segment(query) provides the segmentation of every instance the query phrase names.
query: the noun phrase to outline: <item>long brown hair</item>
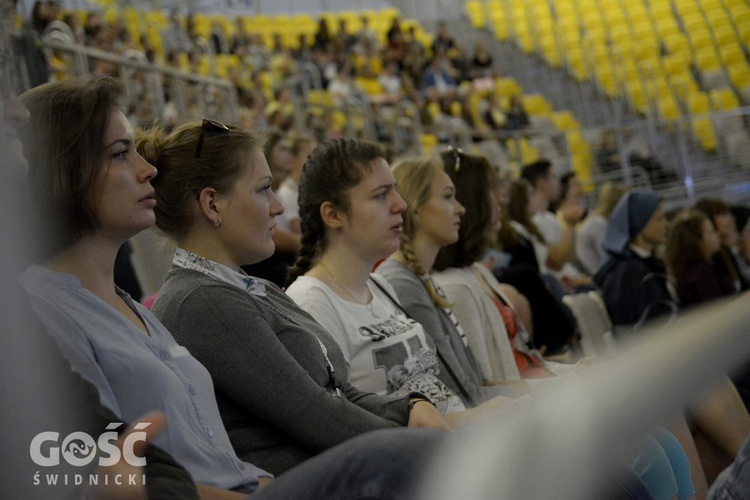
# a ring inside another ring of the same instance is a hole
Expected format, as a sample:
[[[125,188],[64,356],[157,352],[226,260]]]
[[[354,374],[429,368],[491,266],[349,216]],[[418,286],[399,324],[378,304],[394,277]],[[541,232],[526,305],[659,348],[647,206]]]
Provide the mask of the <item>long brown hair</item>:
[[[490,243],[488,236],[488,231],[495,210],[493,197],[491,191],[495,186],[495,174],[487,159],[482,156],[465,154],[455,149],[441,154],[444,170],[452,180],[456,189],[456,198],[467,210],[462,217],[459,232],[459,238],[456,243],[442,247],[438,253],[433,268],[440,271],[450,267],[466,267],[479,260]]]
[[[664,258],[670,274],[679,279],[690,266],[703,261],[708,262],[708,258],[703,253],[701,246],[703,235],[703,223],[710,220],[704,213],[697,210],[689,210],[677,216],[672,222],[670,226],[664,252]]]
[[[544,238],[532,220],[531,216],[528,212],[528,205],[530,201],[533,188],[527,181],[523,180],[515,181],[511,184],[508,208],[508,215],[510,219],[519,223],[523,226],[533,235],[544,243]]]
[[[23,94],[18,100],[30,111],[30,120],[20,133],[29,167],[28,178],[32,194],[50,244],[45,253],[52,255],[99,229],[100,223],[96,215],[99,200],[91,199],[95,187],[106,171],[103,149],[111,112],[120,108],[123,89],[118,82],[110,78],[75,79],[41,85]]]

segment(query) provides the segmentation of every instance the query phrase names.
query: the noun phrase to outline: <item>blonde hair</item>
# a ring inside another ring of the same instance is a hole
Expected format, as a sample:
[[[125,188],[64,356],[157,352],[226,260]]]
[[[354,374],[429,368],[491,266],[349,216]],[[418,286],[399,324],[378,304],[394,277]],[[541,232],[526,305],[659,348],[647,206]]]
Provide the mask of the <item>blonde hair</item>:
[[[601,186],[598,199],[595,208],[595,212],[608,219],[618,202],[629,189],[623,184],[607,181]]]
[[[416,255],[413,245],[413,238],[417,229],[415,217],[415,211],[431,197],[431,184],[436,175],[443,172],[443,163],[440,157],[405,160],[400,161],[391,168],[397,183],[397,191],[407,204],[407,208],[402,215],[403,219],[403,231],[400,237],[400,248],[409,269],[421,278],[429,275],[429,270],[423,269]],[[438,294],[431,280],[423,280],[426,289],[433,303],[440,307],[449,307],[450,305],[447,300]]]

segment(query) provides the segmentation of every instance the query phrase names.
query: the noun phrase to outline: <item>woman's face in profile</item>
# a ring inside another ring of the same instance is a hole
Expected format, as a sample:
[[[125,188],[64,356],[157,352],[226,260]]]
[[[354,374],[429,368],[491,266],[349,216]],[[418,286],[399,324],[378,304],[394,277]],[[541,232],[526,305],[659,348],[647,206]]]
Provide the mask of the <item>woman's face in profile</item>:
[[[458,241],[461,218],[465,212],[465,208],[456,198],[454,185],[450,177],[443,170],[435,175],[430,185],[430,197],[414,211],[417,218],[417,232],[422,234],[424,239],[438,247],[449,245]]]
[[[403,229],[403,213],[407,205],[396,189],[396,181],[385,159],[377,158],[369,162],[369,168],[362,180],[348,191],[348,208],[341,213],[341,232],[357,254],[374,261],[386,258],[398,249],[399,239]]]
[[[283,212],[283,207],[271,188],[272,177],[270,169],[264,155],[259,149],[247,155],[243,172],[233,186],[230,192],[225,195],[219,195],[220,201],[219,213],[221,221],[216,237],[231,261],[238,268],[243,265],[256,263],[269,257],[274,253],[275,246],[273,240],[276,224],[275,217]]]
[[[154,225],[155,221],[154,209],[156,205],[153,188],[150,181],[156,176],[157,170],[136,151],[133,129],[124,114],[115,108],[111,110],[102,150],[102,171],[91,196],[94,209],[100,224],[100,233],[118,239],[128,238]]]

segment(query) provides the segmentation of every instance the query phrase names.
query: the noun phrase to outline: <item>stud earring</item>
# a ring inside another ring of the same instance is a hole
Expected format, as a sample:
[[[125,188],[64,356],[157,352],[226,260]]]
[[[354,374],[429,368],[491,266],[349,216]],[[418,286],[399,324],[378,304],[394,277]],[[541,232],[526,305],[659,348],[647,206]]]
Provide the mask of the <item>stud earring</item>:
[[[217,227],[219,227],[221,225],[221,221],[218,217],[214,222],[214,226]]]

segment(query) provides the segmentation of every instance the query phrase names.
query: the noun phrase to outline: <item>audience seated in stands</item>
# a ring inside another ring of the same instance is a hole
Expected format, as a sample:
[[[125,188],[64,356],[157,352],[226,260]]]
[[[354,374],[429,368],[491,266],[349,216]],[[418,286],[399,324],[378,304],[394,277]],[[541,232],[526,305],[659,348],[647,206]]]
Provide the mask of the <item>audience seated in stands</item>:
[[[518,407],[513,400],[498,398],[468,410],[472,405],[438,378],[451,378],[440,370],[433,340],[423,327],[402,310],[395,292],[382,276],[372,275],[371,271],[377,262],[389,256],[398,248],[405,202],[395,189],[395,179],[382,156],[369,161],[357,153],[373,146],[351,141],[324,144],[315,150],[307,163],[300,188],[301,213],[303,222],[303,238],[308,242],[291,273],[288,294],[315,318],[338,341],[350,366],[350,381],[359,388],[373,390],[381,394],[402,393],[418,390],[430,396],[452,427],[458,427],[503,414]],[[443,209],[421,209],[423,224],[433,223],[436,215],[455,214],[442,224],[455,236],[459,205],[453,200],[442,201]],[[329,178],[346,178],[343,171],[354,177],[338,185],[330,185]],[[446,189],[438,189],[434,199],[446,200]],[[438,234],[437,225],[431,232]]]
[[[531,218],[535,210],[531,196],[532,187],[524,179],[511,182],[508,201],[501,214],[502,223],[497,235],[497,243],[502,253],[509,256],[507,265],[492,269],[495,275],[501,283],[507,283],[513,286],[529,300],[533,319],[533,327],[530,331],[537,345],[547,353],[552,354],[564,351],[575,335],[575,323],[557,295],[551,293],[541,275],[539,261],[546,260],[547,250],[542,237]]]
[[[97,387],[103,405],[132,422],[147,411],[160,410],[169,422],[164,435],[155,439],[186,468],[205,494],[217,498],[233,498],[263,488],[256,498],[296,498],[355,497],[366,492],[382,498],[409,498],[417,476],[435,445],[435,437],[420,432],[370,436],[347,444],[304,465],[272,483],[272,475],[237,458],[219,414],[211,378],[203,366],[181,347],[150,312],[133,301],[113,284],[113,268],[116,251],[127,238],[153,225],[155,200],[150,182],[157,171],[136,152],[134,132],[116,105],[122,89],[111,79],[46,84],[22,95],[22,102],[30,109],[31,119],[21,134],[28,160],[33,205],[39,210],[46,234],[50,236],[42,262],[29,267],[20,278],[40,319],[77,372]],[[174,488],[188,480],[175,476]],[[359,468],[350,467],[351,460],[361,460]],[[72,123],[70,115],[86,118]],[[86,186],[71,191],[67,186]]]
[[[639,328],[644,321],[675,315],[677,305],[667,286],[668,279],[664,264],[655,254],[657,247],[665,242],[668,223],[659,197],[653,193],[635,190],[623,195],[610,217],[603,246],[607,254],[607,259],[594,278],[600,287],[617,335],[627,335],[632,327]],[[745,436],[750,432],[750,419],[737,391],[727,378],[694,413],[693,417],[700,432],[696,439],[709,483],[714,479],[718,471],[734,459],[739,451]]]
[[[202,362],[212,377],[222,417],[228,424],[229,438],[238,455],[275,473],[282,473],[310,457],[367,431],[403,426],[447,428],[434,406],[415,402],[426,397],[416,392],[393,398],[358,391],[347,380],[348,369],[338,345],[325,330],[271,282],[251,277],[241,271],[241,265],[258,263],[272,253],[275,219],[284,209],[271,189],[272,177],[257,136],[250,131],[206,121],[181,125],[167,137],[154,130],[139,139],[137,148],[162,171],[156,180],[156,226],[177,243],[172,267],[152,309],[180,343]],[[185,190],[196,195],[184,197]]]
[[[514,297],[514,302],[527,301],[513,286],[500,284],[489,269],[480,261],[501,223],[500,206],[495,198],[496,184],[495,173],[483,156],[465,154],[454,149],[440,155],[444,170],[455,184],[456,198],[468,208],[462,218],[456,242],[441,247],[433,267],[435,280],[445,292],[455,314],[464,329],[470,345],[475,353],[486,379],[502,381],[522,378],[543,378],[553,375],[532,343],[532,339],[516,312],[509,297]]]

